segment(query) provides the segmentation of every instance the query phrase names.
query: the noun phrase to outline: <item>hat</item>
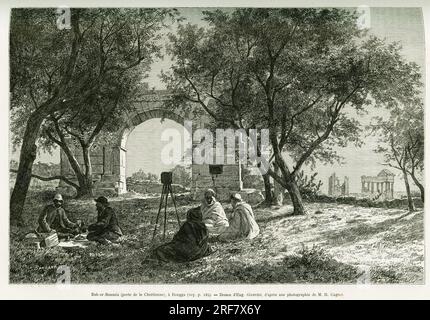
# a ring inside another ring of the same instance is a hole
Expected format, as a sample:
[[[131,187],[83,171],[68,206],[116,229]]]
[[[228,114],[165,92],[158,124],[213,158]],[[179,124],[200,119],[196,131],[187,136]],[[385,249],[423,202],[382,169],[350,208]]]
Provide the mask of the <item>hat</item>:
[[[62,195],[60,194],[55,194],[54,198],[52,198],[54,199],[52,200],[63,201]]]
[[[231,194],[230,198],[233,199],[240,201],[242,201],[241,195],[238,193],[235,193]]]
[[[93,200],[96,202],[97,202],[101,203],[105,205],[108,204],[108,199],[106,197],[102,196],[99,197]]]

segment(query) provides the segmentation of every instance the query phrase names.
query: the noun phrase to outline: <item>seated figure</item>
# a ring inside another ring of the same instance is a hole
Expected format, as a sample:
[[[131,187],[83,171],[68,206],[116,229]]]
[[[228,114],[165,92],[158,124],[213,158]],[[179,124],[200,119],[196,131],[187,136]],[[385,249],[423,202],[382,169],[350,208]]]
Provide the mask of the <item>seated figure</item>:
[[[102,196],[95,199],[97,211],[98,211],[97,222],[88,226],[88,231],[87,240],[94,241],[103,244],[109,244],[118,241],[123,234],[118,222],[114,209],[109,206],[108,199]]]
[[[187,215],[187,220],[181,227],[170,242],[162,245],[153,250],[150,258],[165,262],[184,262],[196,260],[210,254],[211,253],[211,249],[208,243],[208,232],[205,225],[202,221],[202,215],[199,207],[188,210]]]
[[[211,189],[207,189],[204,194],[201,207],[202,216],[203,222],[206,226],[208,230],[210,235],[215,235],[219,234],[225,230],[229,225],[229,223],[223,208],[221,204],[215,199],[215,192]]]
[[[69,238],[75,235],[79,234],[79,221],[75,223],[69,220],[63,207],[64,202],[61,194],[56,194],[53,199],[53,203],[45,206],[43,210],[39,216],[38,223],[38,228],[35,230],[39,233],[52,233],[56,232],[59,239]]]
[[[238,239],[253,239],[259,234],[260,230],[258,224],[256,223],[253,211],[250,205],[243,201],[240,194],[236,193],[231,196],[231,203],[233,208],[233,212],[229,221],[229,227],[224,230],[217,238],[222,241]]]

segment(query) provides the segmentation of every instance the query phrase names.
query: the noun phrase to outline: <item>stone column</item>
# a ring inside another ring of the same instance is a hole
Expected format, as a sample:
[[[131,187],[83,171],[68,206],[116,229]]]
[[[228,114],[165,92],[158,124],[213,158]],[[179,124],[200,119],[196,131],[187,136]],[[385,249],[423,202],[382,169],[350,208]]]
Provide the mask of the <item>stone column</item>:
[[[361,191],[362,193],[365,192],[365,182],[362,181],[362,190]]]
[[[374,193],[374,187],[375,183],[373,182],[371,182],[371,193]]]

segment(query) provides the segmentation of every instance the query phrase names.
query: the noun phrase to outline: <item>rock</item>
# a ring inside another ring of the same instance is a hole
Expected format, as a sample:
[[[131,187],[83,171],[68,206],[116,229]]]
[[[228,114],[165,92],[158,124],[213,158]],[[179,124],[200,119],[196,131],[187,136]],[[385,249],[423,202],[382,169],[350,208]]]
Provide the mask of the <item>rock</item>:
[[[243,200],[251,205],[256,205],[264,201],[264,197],[261,191],[253,189],[246,189],[239,191],[239,192]]]
[[[320,210],[317,210],[317,212],[316,210],[314,214],[322,214],[324,213]]]
[[[263,179],[261,175],[245,175],[247,176],[243,176],[242,180],[243,184],[243,188],[249,189],[253,189],[264,190],[264,183]]]

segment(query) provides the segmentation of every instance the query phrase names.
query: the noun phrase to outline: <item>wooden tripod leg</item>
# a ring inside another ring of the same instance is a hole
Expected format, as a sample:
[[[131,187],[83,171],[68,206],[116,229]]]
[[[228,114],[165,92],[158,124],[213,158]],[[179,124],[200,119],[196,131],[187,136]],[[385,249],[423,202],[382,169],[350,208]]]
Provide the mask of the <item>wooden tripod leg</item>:
[[[151,242],[154,240],[156,234],[157,228],[158,223],[161,210],[164,197],[165,193],[165,187],[163,184],[162,192],[160,198],[160,202],[158,211],[155,224],[153,235]]]
[[[165,194],[166,192],[165,199],[164,216],[164,224],[163,237],[163,241],[165,238],[166,231],[167,217],[167,208],[168,192],[168,185],[165,185]]]
[[[169,185],[169,190],[171,197],[173,201],[174,206],[177,219],[178,223],[179,228],[180,226],[180,221],[179,216],[177,210],[175,198],[173,192],[172,187],[173,186]]]

